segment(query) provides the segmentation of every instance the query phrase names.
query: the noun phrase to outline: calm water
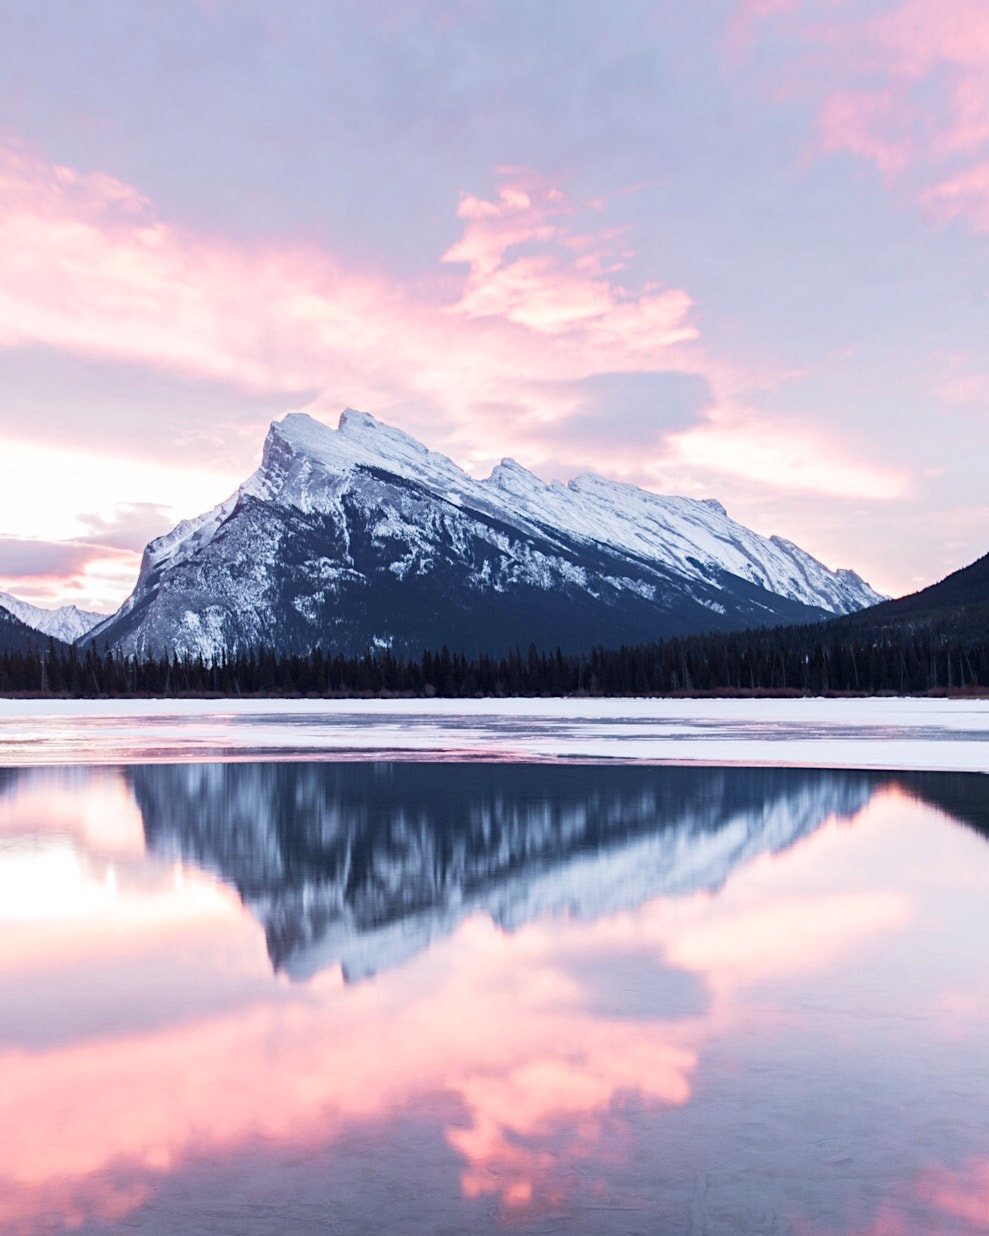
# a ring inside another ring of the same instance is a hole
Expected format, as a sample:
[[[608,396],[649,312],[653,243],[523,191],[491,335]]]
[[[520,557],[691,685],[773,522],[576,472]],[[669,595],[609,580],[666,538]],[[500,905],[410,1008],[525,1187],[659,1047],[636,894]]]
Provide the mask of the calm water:
[[[970,1233],[989,1229],[989,779],[977,774],[892,774],[791,770],[491,763],[238,763],[0,769],[0,1228],[5,1232],[319,1232]]]

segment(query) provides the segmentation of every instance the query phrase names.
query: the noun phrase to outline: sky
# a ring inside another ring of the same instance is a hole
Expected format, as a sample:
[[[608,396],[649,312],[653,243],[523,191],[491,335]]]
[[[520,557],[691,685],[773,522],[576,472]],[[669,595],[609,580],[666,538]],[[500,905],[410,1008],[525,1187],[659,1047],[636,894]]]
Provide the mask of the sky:
[[[989,6],[982,0],[536,0],[172,0],[0,0],[0,588],[37,604],[113,610],[132,589],[145,542],[225,499],[256,467],[269,423],[300,409],[332,425],[348,405],[402,428],[480,477],[508,455],[549,481],[589,471],[663,492],[719,499],[740,523],[793,540],[832,567],[851,567],[889,595],[915,591],[989,549]]]

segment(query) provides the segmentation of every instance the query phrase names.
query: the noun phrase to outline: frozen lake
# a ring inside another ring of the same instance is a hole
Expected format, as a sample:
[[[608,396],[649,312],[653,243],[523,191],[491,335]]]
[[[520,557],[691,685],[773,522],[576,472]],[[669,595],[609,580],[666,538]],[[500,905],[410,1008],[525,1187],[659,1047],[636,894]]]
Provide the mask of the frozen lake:
[[[0,703],[0,1232],[172,1233],[622,1233],[965,1234],[989,1230],[989,794],[985,701],[530,701],[497,702]]]
[[[989,771],[989,700],[866,699],[722,700],[484,700],[256,701],[0,701],[0,764],[116,763],[218,758],[356,758],[617,759],[659,762],[755,763],[792,766]]]

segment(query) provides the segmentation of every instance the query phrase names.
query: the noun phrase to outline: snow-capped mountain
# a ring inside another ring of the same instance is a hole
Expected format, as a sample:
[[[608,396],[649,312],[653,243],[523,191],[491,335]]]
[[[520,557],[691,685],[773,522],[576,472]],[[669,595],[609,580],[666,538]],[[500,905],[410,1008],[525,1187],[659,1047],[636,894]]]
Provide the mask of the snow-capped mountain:
[[[49,638],[28,625],[0,605],[0,654],[13,653],[43,653],[49,644]]]
[[[82,610],[73,605],[64,606],[57,609],[48,609],[35,606],[0,590],[0,607],[14,616],[27,626],[45,635],[70,644],[77,641],[99,623],[106,621],[106,614]]]
[[[201,866],[233,886],[264,927],[273,967],[301,979],[337,963],[351,981],[400,963],[478,912],[510,931],[545,914],[564,913],[588,919],[635,907],[652,897],[718,890],[734,868],[761,853],[781,851],[832,817],[851,818],[885,779],[882,774],[781,769],[560,765],[368,763],[140,765],[125,770],[142,813],[147,844],[156,854]]]
[[[445,644],[456,650],[503,652],[516,643],[568,650],[661,638],[671,634],[812,620],[861,608],[883,599],[851,571],[832,571],[782,538],[764,538],[730,519],[718,502],[659,495],[590,475],[548,485],[507,459],[485,480],[474,480],[447,458],[368,415],[347,410],[335,431],[303,414],[291,414],[270,426],[260,468],[228,501],[149,544],[135,590],[116,615],[94,628],[88,638],[137,656],[175,651],[208,659],[252,645],[275,643],[285,651],[307,651],[316,645],[353,655],[378,646],[414,654]]]

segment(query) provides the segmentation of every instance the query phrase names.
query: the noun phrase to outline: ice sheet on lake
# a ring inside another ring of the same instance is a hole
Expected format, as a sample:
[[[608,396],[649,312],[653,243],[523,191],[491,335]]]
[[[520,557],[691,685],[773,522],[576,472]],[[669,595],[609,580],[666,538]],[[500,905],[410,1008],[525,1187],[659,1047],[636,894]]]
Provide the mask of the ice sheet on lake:
[[[844,768],[989,771],[989,700],[871,699],[840,700],[486,699],[476,700],[232,700],[48,701],[0,700],[0,766],[73,763],[108,764],[214,759],[401,759],[610,760]]]

